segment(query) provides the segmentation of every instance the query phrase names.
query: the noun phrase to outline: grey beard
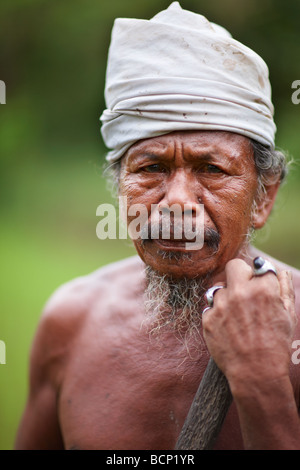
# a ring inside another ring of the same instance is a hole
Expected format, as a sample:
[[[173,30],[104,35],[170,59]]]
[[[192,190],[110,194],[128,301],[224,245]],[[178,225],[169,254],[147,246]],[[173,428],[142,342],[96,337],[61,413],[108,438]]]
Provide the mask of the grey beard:
[[[206,304],[204,297],[206,290],[211,287],[212,277],[210,273],[199,279],[184,277],[180,279],[174,279],[167,275],[161,275],[148,265],[145,269],[147,283],[145,293],[145,306],[146,314],[151,326],[151,333],[161,333],[167,330],[171,330],[185,338],[190,337],[194,331],[198,333],[201,326],[201,313]]]

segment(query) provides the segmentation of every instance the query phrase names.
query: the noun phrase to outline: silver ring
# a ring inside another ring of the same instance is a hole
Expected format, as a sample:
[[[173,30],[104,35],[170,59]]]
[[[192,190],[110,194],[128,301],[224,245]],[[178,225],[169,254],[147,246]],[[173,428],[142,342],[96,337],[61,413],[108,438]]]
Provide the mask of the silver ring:
[[[206,312],[207,311],[211,309],[211,307],[207,307],[202,311],[202,315],[204,315]]]
[[[277,272],[274,266],[267,260],[265,260],[261,257],[257,257],[253,260],[254,270],[254,275],[257,276],[261,276],[267,273],[268,272],[273,272],[276,276],[277,274]]]
[[[207,290],[206,294],[205,294],[207,302],[209,307],[212,307],[213,305],[213,298],[216,291],[220,289],[224,288],[224,286],[213,286]]]

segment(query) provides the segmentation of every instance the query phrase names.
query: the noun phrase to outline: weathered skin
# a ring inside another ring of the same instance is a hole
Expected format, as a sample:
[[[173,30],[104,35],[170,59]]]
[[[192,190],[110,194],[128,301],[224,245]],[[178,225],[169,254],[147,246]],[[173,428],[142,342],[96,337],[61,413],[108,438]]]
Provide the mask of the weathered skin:
[[[251,260],[259,254],[254,248],[245,248],[245,234],[251,223],[256,229],[264,225],[273,206],[279,184],[268,187],[268,198],[259,203],[256,215],[251,217],[252,202],[257,190],[256,174],[249,142],[246,138],[225,132],[179,132],[141,142],[133,146],[123,158],[121,186],[121,194],[127,196],[130,203],[158,204],[187,203],[193,207],[200,200],[205,205],[205,226],[218,229],[221,239],[217,254],[207,247],[193,253],[192,262],[163,259],[157,253],[158,249],[181,251],[184,245],[179,242],[134,242],[139,256],[106,267],[61,287],[50,299],[41,318],[31,354],[31,381],[29,397],[16,440],[16,449],[173,449],[211,353],[229,380],[234,399],[216,444],[215,449],[300,449],[299,410],[300,365],[292,364],[292,339],[300,339],[300,331],[296,321],[300,306],[300,275],[298,271],[268,257],[280,272],[278,278],[270,273],[260,278],[252,278]],[[149,336],[143,303],[145,285],[144,262],[162,273],[192,277],[212,272],[212,283],[224,282],[227,288],[217,292],[213,308],[203,316],[204,340],[189,345],[189,352],[172,331],[165,330],[157,339]],[[287,271],[293,274],[293,288]]]

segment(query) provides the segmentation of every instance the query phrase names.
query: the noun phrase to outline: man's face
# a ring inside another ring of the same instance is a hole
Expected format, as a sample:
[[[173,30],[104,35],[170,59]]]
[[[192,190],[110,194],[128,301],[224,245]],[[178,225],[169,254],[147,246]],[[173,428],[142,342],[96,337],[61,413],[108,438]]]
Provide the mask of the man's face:
[[[209,273],[213,275],[222,272],[227,261],[237,256],[244,246],[251,223],[251,215],[257,187],[257,177],[250,140],[245,137],[224,131],[206,131],[186,132],[173,133],[141,141],[132,146],[123,157],[120,184],[120,194],[127,197],[127,203],[129,207],[134,204],[143,204],[147,209],[149,220],[151,215],[151,205],[157,205],[161,208],[170,207],[174,204],[189,208],[193,218],[197,216],[196,206],[200,204],[204,205],[204,219],[205,235],[204,244],[201,249],[188,251],[185,240],[163,239],[134,240],[135,247],[142,260],[160,274],[168,274],[175,278],[188,277],[202,277]],[[128,223],[132,222],[132,217],[128,217]]]

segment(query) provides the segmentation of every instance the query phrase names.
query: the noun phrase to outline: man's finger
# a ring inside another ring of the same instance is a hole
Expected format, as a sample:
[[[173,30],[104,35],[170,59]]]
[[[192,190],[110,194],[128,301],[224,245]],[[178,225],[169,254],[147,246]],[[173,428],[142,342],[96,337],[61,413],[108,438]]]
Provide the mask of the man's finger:
[[[229,261],[226,265],[225,271],[226,275],[226,283],[228,288],[235,285],[239,282],[247,281],[251,279],[253,275],[253,271],[249,265],[244,261],[240,259],[234,259]]]

